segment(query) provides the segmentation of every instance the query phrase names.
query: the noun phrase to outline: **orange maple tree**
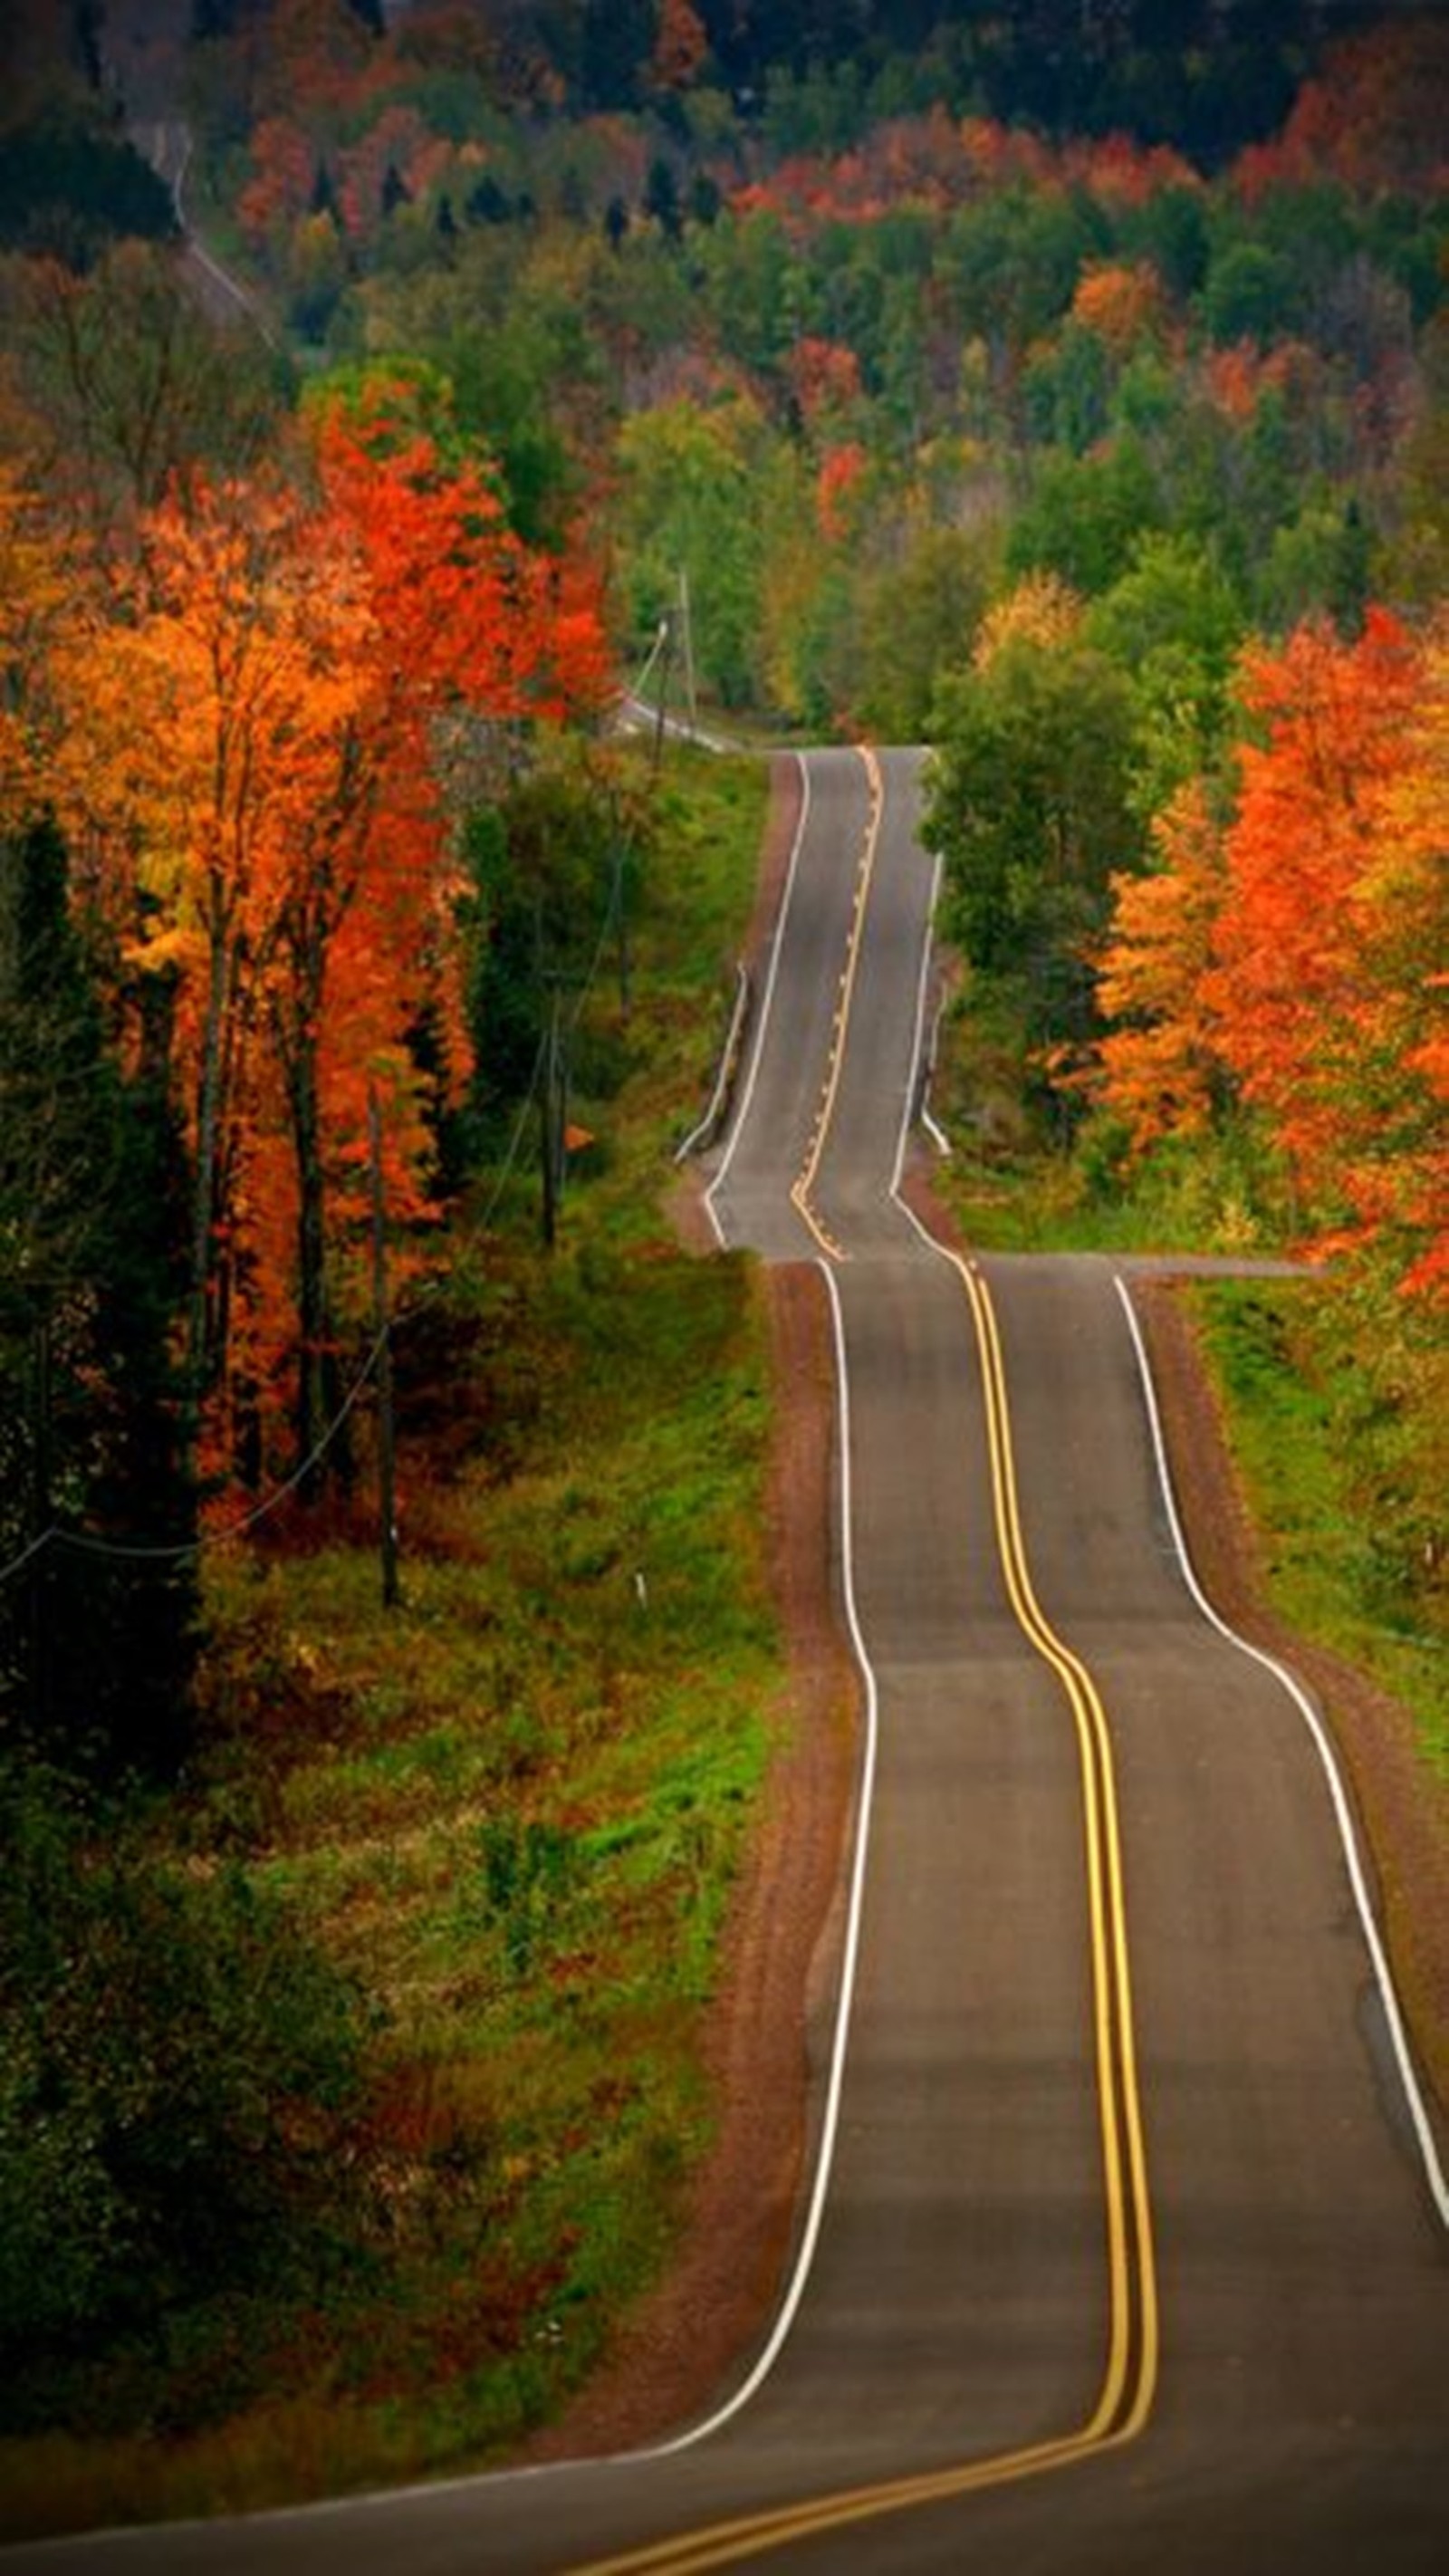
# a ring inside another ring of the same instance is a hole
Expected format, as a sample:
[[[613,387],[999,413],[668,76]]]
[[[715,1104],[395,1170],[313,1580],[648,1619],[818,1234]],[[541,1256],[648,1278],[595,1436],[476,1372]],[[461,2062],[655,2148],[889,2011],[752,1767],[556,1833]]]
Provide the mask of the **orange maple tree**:
[[[1240,801],[1229,839],[1229,890],[1215,933],[1216,962],[1207,981],[1222,1057],[1238,1076],[1246,1098],[1264,1108],[1310,1202],[1333,1198],[1350,1165],[1349,1136],[1365,1075],[1364,1042],[1375,1006],[1372,963],[1365,953],[1361,887],[1379,852],[1383,789],[1401,763],[1403,735],[1416,699],[1415,655],[1408,634],[1381,609],[1370,616],[1361,640],[1346,644],[1326,627],[1305,624],[1282,649],[1249,654],[1243,668],[1244,699],[1267,739],[1243,750]]]
[[[1150,261],[1127,263],[1094,262],[1087,265],[1077,285],[1071,307],[1072,318],[1102,341],[1116,356],[1125,356],[1141,338],[1160,333],[1166,320],[1166,296],[1159,273]]]
[[[1292,1172],[1302,1224],[1320,1244],[1375,1252],[1411,1294],[1449,1296],[1449,878],[1442,841],[1449,779],[1449,627],[1418,636],[1377,607],[1355,640],[1307,623],[1279,649],[1260,647],[1243,657],[1241,692],[1259,738],[1241,747],[1236,813],[1219,836],[1203,788],[1185,790],[1158,825],[1159,871],[1118,885],[1113,929],[1099,968],[1098,1001],[1116,1024],[1098,1050],[1095,1093],[1126,1122],[1135,1148],[1205,1123],[1215,1091],[1226,1077],[1262,1119]]]
[[[558,718],[598,701],[607,673],[596,591],[586,568],[530,553],[512,534],[489,476],[477,465],[449,463],[378,387],[315,416],[311,483],[275,474],[175,491],[144,522],[139,562],[121,616],[98,606],[61,672],[74,720],[56,772],[96,898],[138,971],[175,980],[174,1041],[194,1170],[190,1373],[222,1455],[274,1415],[288,1375],[298,1454],[309,1454],[331,1396],[335,1246],[364,1194],[369,1089],[385,1101],[389,1208],[405,1225],[427,1214],[429,1133],[414,1035],[428,1021],[444,1087],[456,1091],[469,1072],[453,914],[457,886],[447,798],[450,765],[469,758],[478,730]]]
[[[1098,972],[1097,1006],[1114,1027],[1098,1046],[1096,1067],[1089,1089],[1122,1122],[1134,1154],[1170,1135],[1200,1133],[1210,1124],[1221,1081],[1221,1062],[1203,984],[1212,962],[1213,932],[1226,892],[1224,836],[1212,793],[1203,781],[1192,781],[1178,792],[1153,827],[1157,864],[1146,873],[1120,873],[1113,878],[1113,931]]]

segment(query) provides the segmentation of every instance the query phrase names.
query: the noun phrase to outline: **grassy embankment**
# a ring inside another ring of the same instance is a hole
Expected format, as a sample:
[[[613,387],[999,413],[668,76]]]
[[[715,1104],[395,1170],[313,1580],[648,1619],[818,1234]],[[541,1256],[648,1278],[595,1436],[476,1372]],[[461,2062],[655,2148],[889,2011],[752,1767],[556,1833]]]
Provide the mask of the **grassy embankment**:
[[[200,1789],[163,1826],[197,1871],[234,1857],[356,1981],[379,2015],[352,2135],[360,2235],[337,2259],[160,2320],[152,2337],[61,2370],[54,2429],[0,2445],[5,2521],[15,2527],[232,2508],[488,2460],[553,2411],[595,2360],[619,2311],[667,2261],[687,2177],[712,2133],[699,2041],[733,1875],[766,1764],[782,1672],[762,1538],[769,1402],[762,1308],[747,1262],[686,1258],[660,1212],[673,1146],[708,1095],[735,949],[754,893],[766,765],[669,753],[659,836],[633,925],[632,1010],[613,1059],[625,1078],[611,1099],[570,1104],[598,1140],[566,1196],[554,1257],[536,1249],[537,1184],[519,1170],[485,1234],[460,1238],[446,1289],[400,1329],[402,1604],[384,1615],[371,1537],[355,1533],[214,1556],[207,1568],[209,1726]]]
[[[1300,1278],[1197,1281],[1181,1292],[1189,1297],[1260,1546],[1272,1606],[1293,1626],[1365,1670],[1412,1712],[1425,1761],[1449,1771],[1449,1535],[1443,1507],[1449,1484],[1449,1359],[1443,1334],[1393,1296],[1338,1273]],[[954,1149],[937,1182],[966,1237],[983,1248],[1276,1254],[1291,1248],[1249,1136],[1158,1156],[1126,1187],[1094,1166],[1090,1151],[1052,1150],[1020,1100],[1019,1043],[1009,1019],[958,1004],[944,1023],[934,1107]]]

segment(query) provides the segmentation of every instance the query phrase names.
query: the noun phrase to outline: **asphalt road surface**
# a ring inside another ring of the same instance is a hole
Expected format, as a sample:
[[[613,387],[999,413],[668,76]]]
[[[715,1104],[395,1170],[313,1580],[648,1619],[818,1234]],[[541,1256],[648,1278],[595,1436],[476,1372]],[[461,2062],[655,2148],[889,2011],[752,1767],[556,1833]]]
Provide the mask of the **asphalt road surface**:
[[[834,2039],[820,2066],[821,2153],[781,2311],[710,2417],[663,2451],[229,2523],[90,2538],[10,2553],[3,2570],[407,2571],[407,2576],[760,2567],[877,2576],[900,2570],[1386,2576],[1449,2568],[1449,2213],[1434,2122],[1404,2058],[1311,1710],[1204,1615],[1181,1562],[1126,1294],[1106,1262],[1085,1256],[956,1262],[929,1244],[895,1195],[918,1054],[932,871],[917,842],[913,755],[810,754],[805,809],[736,1116],[715,1159],[710,1201],[721,1237],[827,1270],[841,1377],[839,1592],[861,1663],[866,1720]]]

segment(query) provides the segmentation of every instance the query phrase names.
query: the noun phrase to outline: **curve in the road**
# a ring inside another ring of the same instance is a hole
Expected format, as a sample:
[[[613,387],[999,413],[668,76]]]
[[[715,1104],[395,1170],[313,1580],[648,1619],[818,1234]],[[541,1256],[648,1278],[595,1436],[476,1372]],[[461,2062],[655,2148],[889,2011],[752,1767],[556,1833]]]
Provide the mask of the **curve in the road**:
[[[902,1198],[903,1155],[921,1048],[933,876],[918,843],[913,759],[811,754],[760,1017],[708,1203],[719,1238],[819,1268],[831,1298],[838,1382],[840,1583],[868,1709],[823,2132],[794,2270],[762,2351],[724,2406],[655,2451],[176,2531],[110,2535],[21,2553],[23,2566],[215,2576],[485,2576],[681,2576],[796,2551],[834,2576],[957,2576],[965,2563],[1120,2576],[1260,2576],[1291,2562],[1330,2575],[1436,2576],[1449,2559],[1449,2334],[1442,2179],[1405,2046],[1390,2081],[1377,2022],[1398,2020],[1380,1949],[1346,1815],[1330,1816],[1282,1693],[1202,1622],[1111,1268],[1084,1258],[965,1261],[933,1241]]]

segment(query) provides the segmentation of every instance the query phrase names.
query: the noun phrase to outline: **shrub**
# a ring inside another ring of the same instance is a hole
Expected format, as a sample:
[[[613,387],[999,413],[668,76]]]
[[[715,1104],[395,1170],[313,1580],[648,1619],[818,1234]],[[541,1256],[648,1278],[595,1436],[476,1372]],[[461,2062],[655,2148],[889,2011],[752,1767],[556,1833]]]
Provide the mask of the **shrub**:
[[[354,1990],[309,1945],[276,1899],[258,1890],[238,1867],[191,1869],[151,1856],[130,1826],[104,1840],[52,1775],[13,1766],[0,1777],[0,1823],[10,1860],[0,1884],[0,2275],[6,2286],[0,2354],[77,2351],[100,2331],[147,2334],[187,2300],[301,2271],[341,2229],[344,2197],[357,2208],[343,2148],[346,2118],[361,2093],[367,2025]]]

